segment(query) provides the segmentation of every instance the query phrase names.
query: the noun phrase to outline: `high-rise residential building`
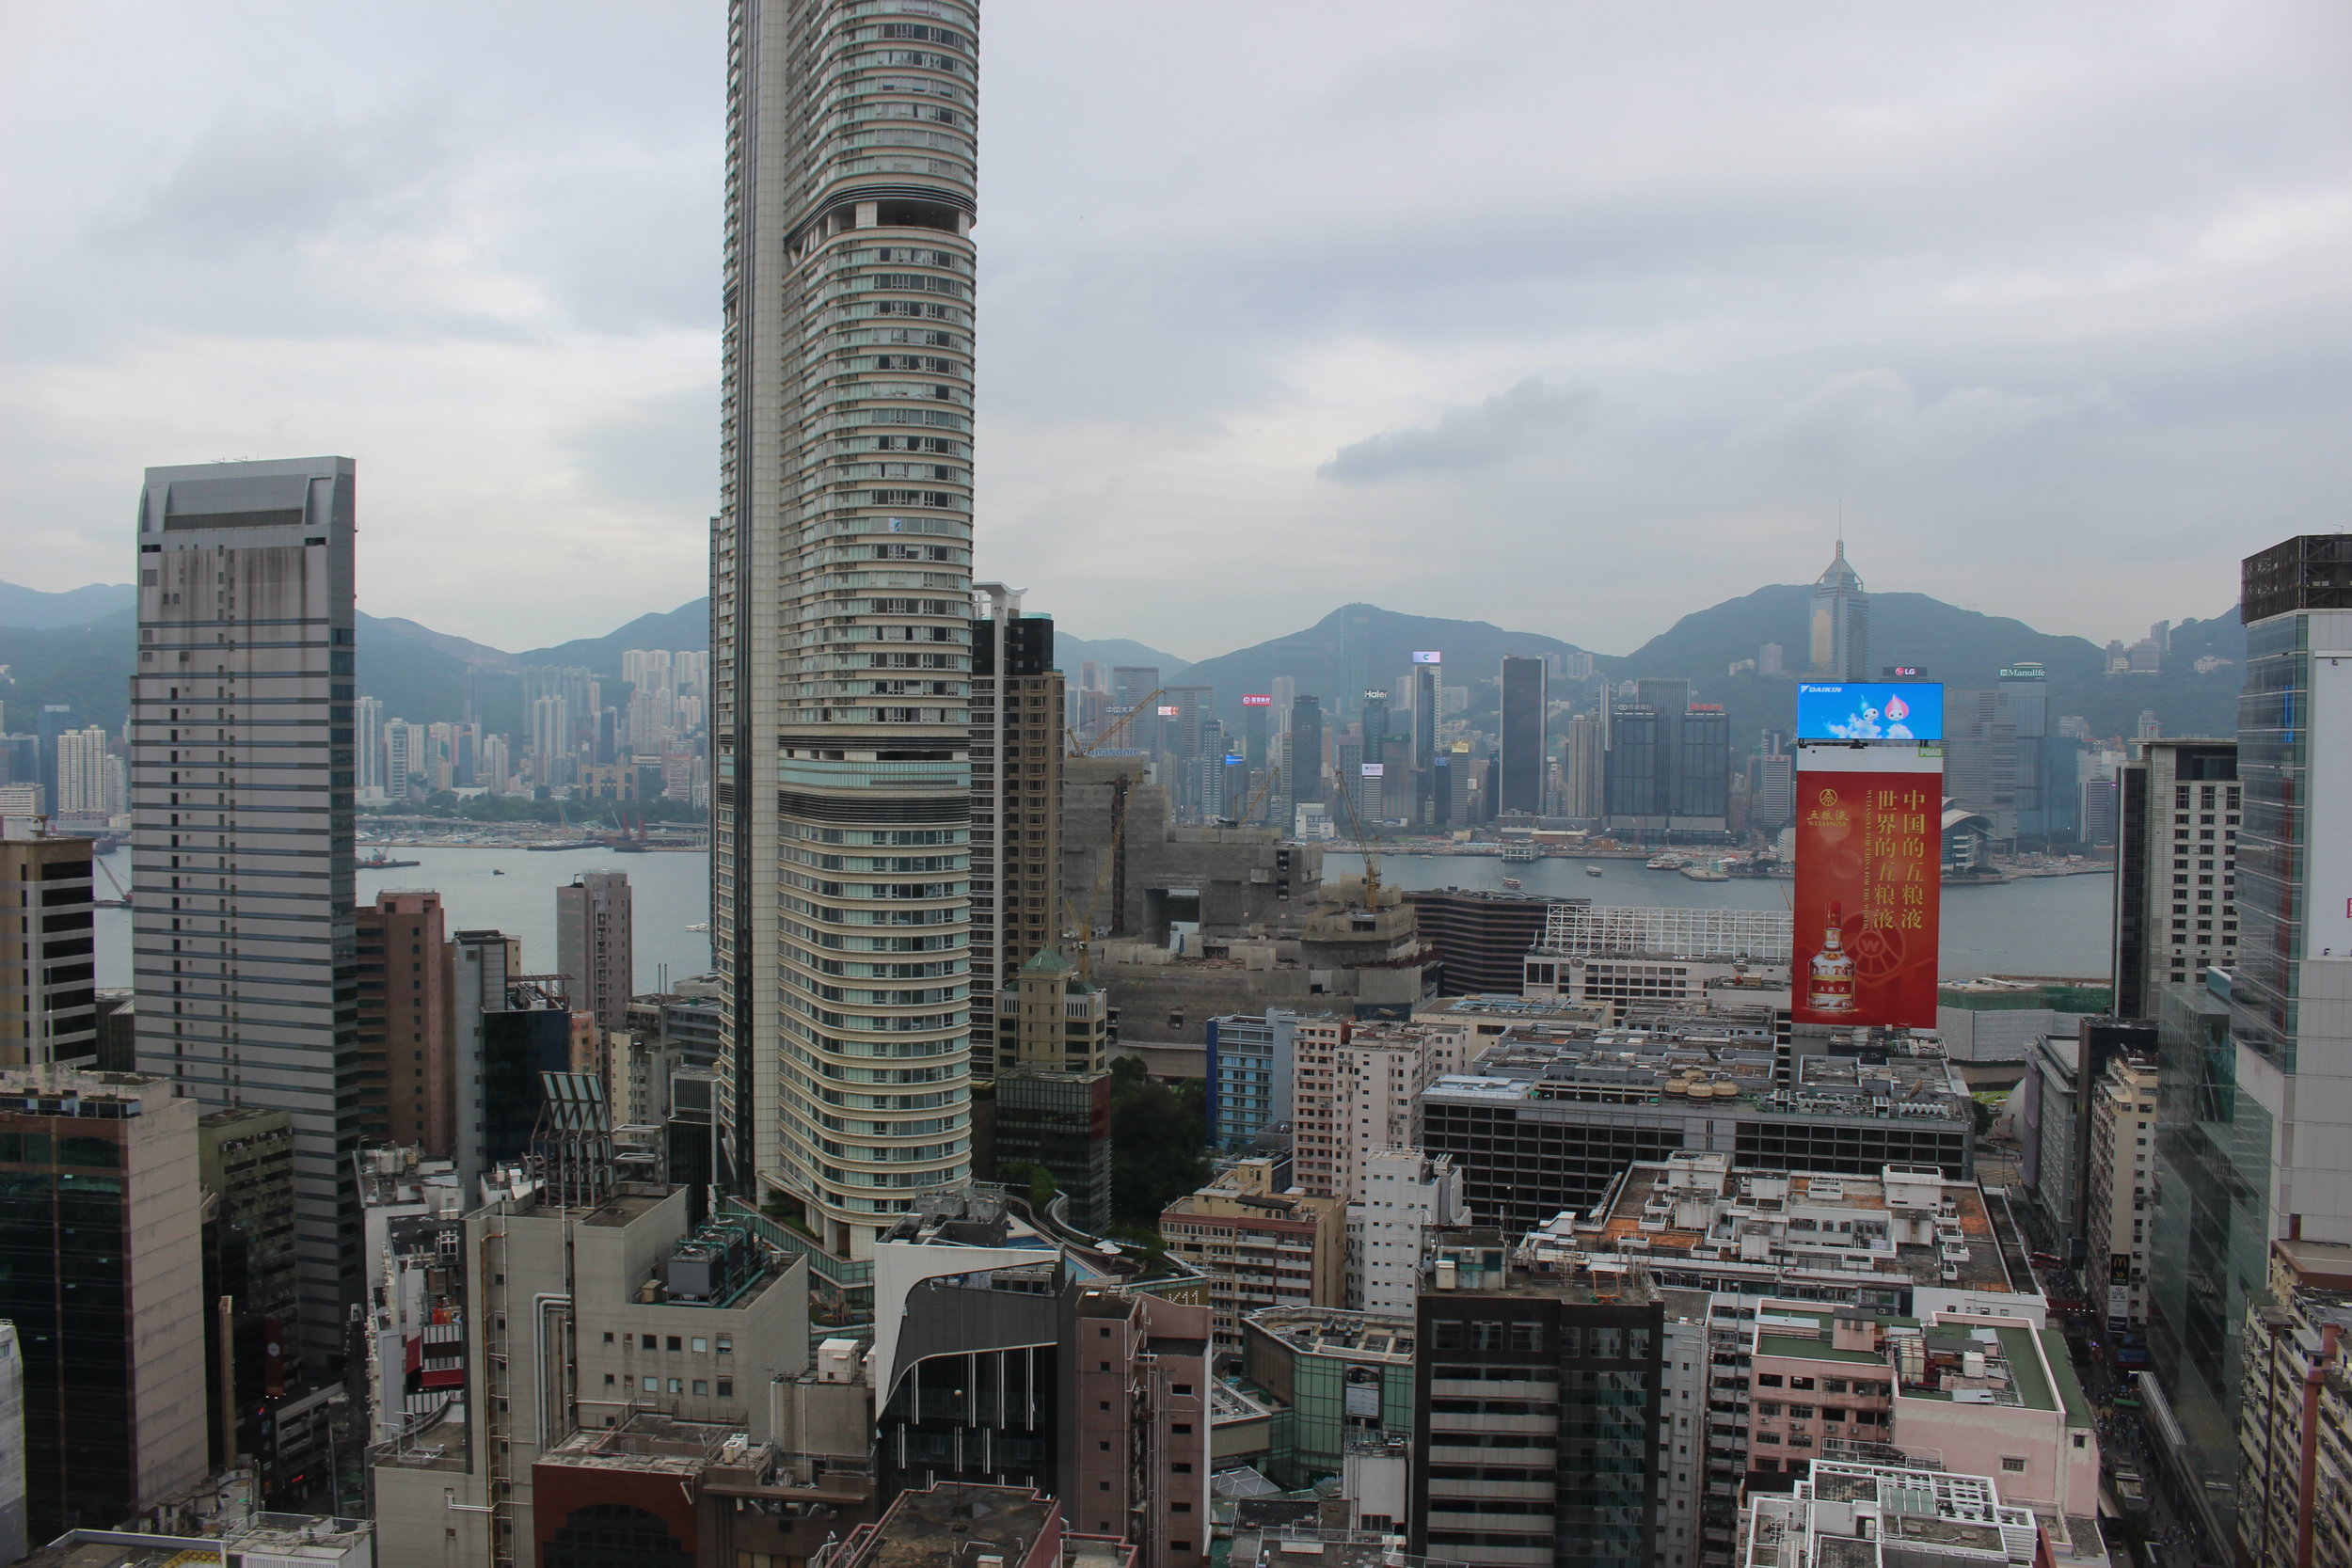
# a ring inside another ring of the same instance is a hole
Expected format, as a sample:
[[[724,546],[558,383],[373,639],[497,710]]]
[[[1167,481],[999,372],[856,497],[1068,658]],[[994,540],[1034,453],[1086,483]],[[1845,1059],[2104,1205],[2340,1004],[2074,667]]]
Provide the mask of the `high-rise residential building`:
[[[1562,752],[1563,797],[1559,814],[1575,821],[1594,821],[1604,814],[1607,740],[1604,714],[1581,714],[1570,718],[1565,727]]]
[[[96,1054],[98,1028],[94,979],[93,841],[79,836],[0,837],[0,1067],[38,1065]]]
[[[385,787],[385,720],[383,703],[376,697],[362,695],[355,703],[356,786],[362,790],[379,790]]]
[[[1365,1162],[1377,1152],[1412,1144],[1414,1096],[1439,1075],[1467,1069],[1467,1031],[1404,1023],[1367,1022],[1327,1014],[1299,1019],[1293,1028],[1294,1069],[1293,1103],[1294,1180],[1301,1192],[1347,1203],[1361,1201]]]
[[[728,1055],[719,1080],[727,1180],[793,1204],[831,1252],[863,1256],[915,1192],[969,1175],[967,1006],[962,989],[968,910],[972,331],[977,15],[956,0],[930,0],[921,14],[880,22],[857,0],[732,0],[721,508],[712,537],[713,952],[728,999]]]
[[[367,1088],[363,1092],[361,1132],[366,1141],[420,1147],[435,1158],[452,1158],[455,1148],[456,1100],[451,1022],[452,962],[441,896],[436,892],[383,892],[355,912],[358,1018],[358,1047]]]
[[[971,723],[972,822],[970,862],[971,1068],[976,1078],[987,1078],[1012,1060],[1013,1041],[998,1039],[995,1016],[996,994],[1029,959],[1057,940],[1060,917],[1056,892],[1060,859],[1063,676],[1054,666],[1052,619],[1022,613],[1020,591],[991,583],[975,588]]]
[[[1227,1015],[1212,1018],[1205,1023],[1204,1115],[1210,1148],[1223,1152],[1238,1152],[1278,1124],[1290,1120],[1294,1043],[1293,1033],[1298,1015],[1290,1009],[1270,1008],[1263,1015]]]
[[[2158,1065],[2153,1050],[2120,1050],[2111,1053],[2090,1088],[2084,1214],[2086,1290],[2105,1295],[2104,1308],[2111,1328],[2137,1328],[2145,1323],[2150,1249],[2148,1230],[2152,1209]]]
[[[61,736],[77,728],[75,711],[70,705],[52,704],[41,706],[38,721],[40,781],[42,790],[43,810],[52,814],[58,812],[58,747]]]
[[[587,872],[577,874],[570,884],[557,888],[557,972],[567,978],[571,1008],[592,1014],[599,1030],[626,1029],[633,981],[633,900],[628,875],[620,872]]]
[[[2243,813],[2235,740],[2163,739],[2143,745],[2140,756],[2119,770],[2117,802],[2121,816],[2113,945],[2114,1012],[2124,1019],[2154,1016],[2156,989],[2167,983],[2201,982],[2209,966],[2231,967],[2239,942],[2234,901],[2236,857]]]
[[[2244,561],[2240,607],[2248,636],[2248,666],[2239,713],[2236,787],[2243,792],[2234,907],[2240,928],[2235,965],[2155,991],[2161,1057],[2155,1214],[2149,1309],[2153,1381],[2181,1433],[2186,1493],[2206,1510],[2210,1533],[2226,1538],[2234,1527],[2235,1446],[2246,1308],[2266,1290],[2266,1247],[2277,1238],[2352,1244],[2352,1153],[2333,1131],[2352,1119],[2352,1082],[2335,1067],[2352,1051],[2352,907],[2344,889],[2352,871],[2352,533],[2294,537]],[[2171,887],[2213,894],[2219,911],[2229,784],[2198,783],[2184,811],[2175,784],[2172,829],[2217,835],[2173,841]]]
[[[139,659],[130,699],[135,866],[133,916],[139,1067],[210,1108],[239,1104],[288,1110],[294,1118],[306,1358],[321,1369],[340,1359],[358,1271],[357,1226],[343,1164],[358,1141],[362,1090],[358,1061],[354,904],[354,595],[355,466],[349,458],[325,457],[149,468],[138,518]]]
[[[54,814],[62,817],[103,817],[108,815],[108,736],[103,728],[95,726],[62,732],[57,738],[56,792],[53,803]]]
[[[1111,1079],[1107,1069],[1110,1010],[1105,994],[1056,949],[1045,946],[1033,955],[1000,990],[995,1029],[1001,1058],[995,1076],[994,1148],[1000,1178],[1014,1161],[1044,1168],[1068,1200],[1068,1222],[1090,1233],[1101,1233],[1111,1224]]]
[[[1450,1156],[1431,1156],[1412,1148],[1395,1148],[1374,1152],[1363,1164],[1362,1195],[1348,1210],[1350,1239],[1349,1295],[1352,1307],[1371,1313],[1412,1315],[1421,1289],[1421,1265],[1432,1229],[1468,1225],[1471,1217],[1463,1199],[1462,1178]]]
[[[2352,1442],[2352,1251],[2341,1244],[2282,1239],[2270,1243],[2268,1288],[2261,1307],[2247,1319],[2247,1385],[2233,1457],[2239,1457],[2236,1561],[2257,1568],[2307,1568],[2352,1561],[2352,1466],[2344,1459]]]
[[[14,1323],[22,1362],[30,1536],[44,1544],[76,1525],[106,1528],[202,1480],[207,1468],[208,1424],[197,1104],[152,1077],[39,1069],[0,1072],[0,1223],[8,1233],[8,1267],[0,1270],[0,1321]]]
[[[1869,679],[1869,600],[1860,578],[1845,559],[1842,537],[1837,543],[1833,561],[1817,580],[1812,593],[1810,619],[1810,671],[1817,678],[1841,681]]]
[[[423,727],[394,718],[384,721],[382,728],[383,747],[382,772],[384,791],[390,800],[397,800],[408,798],[421,783],[421,761],[424,736]]]
[[[1547,706],[1545,660],[1532,656],[1506,656],[1500,661],[1500,752],[1498,813],[1507,815],[1542,815],[1545,809]]]

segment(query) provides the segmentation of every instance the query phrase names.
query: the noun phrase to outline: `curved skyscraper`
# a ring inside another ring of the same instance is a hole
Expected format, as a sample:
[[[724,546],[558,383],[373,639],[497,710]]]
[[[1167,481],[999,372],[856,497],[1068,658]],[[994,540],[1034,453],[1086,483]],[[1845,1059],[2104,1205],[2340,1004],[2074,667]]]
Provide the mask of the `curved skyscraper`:
[[[969,1175],[967,1006],[972,363],[977,9],[950,0],[731,0],[721,507],[712,537],[714,762],[713,942],[728,1006],[720,1111],[726,1177],[739,1191],[797,1201],[809,1227],[836,1255],[864,1256],[915,1192]]]
[[[1811,603],[1810,647],[1811,673],[1818,677],[1842,681],[1868,680],[1868,598],[1859,576],[1845,559],[1842,537],[1837,543],[1834,559],[1814,585]]]

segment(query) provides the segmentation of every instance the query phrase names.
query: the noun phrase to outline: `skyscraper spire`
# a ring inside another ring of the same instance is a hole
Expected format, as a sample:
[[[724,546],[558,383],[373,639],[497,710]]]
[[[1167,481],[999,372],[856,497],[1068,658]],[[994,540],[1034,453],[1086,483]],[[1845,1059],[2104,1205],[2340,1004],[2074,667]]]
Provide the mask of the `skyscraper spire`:
[[[1836,680],[1856,680],[1868,678],[1868,599],[1861,578],[1845,558],[1841,529],[1832,562],[1817,579],[1812,594],[1810,641],[1810,670],[1816,677]]]

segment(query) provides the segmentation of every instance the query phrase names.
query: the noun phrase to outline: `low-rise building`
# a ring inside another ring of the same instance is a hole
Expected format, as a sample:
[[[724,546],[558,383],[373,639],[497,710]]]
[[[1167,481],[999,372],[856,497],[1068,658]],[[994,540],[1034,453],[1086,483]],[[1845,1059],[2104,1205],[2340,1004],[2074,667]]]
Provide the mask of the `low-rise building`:
[[[376,1568],[374,1528],[368,1520],[262,1513],[242,1515],[213,1533],[199,1534],[130,1528],[74,1528],[20,1560],[14,1568],[184,1568],[188,1564],[238,1563],[283,1568]]]
[[[1791,1027],[1785,1008],[1716,1006],[1635,1013],[1625,1025],[1600,1029],[1511,1028],[1464,1073],[1437,1077],[1417,1097],[1415,1148],[1454,1156],[1472,1212],[1510,1231],[1526,1231],[1600,1200],[1629,1164],[1685,1152],[1720,1152],[1748,1169],[1871,1175],[1889,1164],[1933,1166],[1955,1180],[1971,1174],[1974,1114],[1967,1095],[1932,1042],[1883,1035],[1858,1045],[1848,1034]]]
[[[1292,1489],[1311,1488],[1320,1479],[1343,1477],[1348,1454],[1363,1438],[1408,1442],[1414,1427],[1414,1316],[1279,1307],[1252,1312],[1244,1319],[1244,1375],[1279,1407],[1279,1433],[1261,1468],[1277,1485]]]
[[[1867,1568],[1899,1563],[1904,1568],[1987,1568],[2052,1561],[2033,1512],[2007,1501],[1995,1478],[1917,1468],[1825,1462],[1787,1493],[1754,1493],[1742,1512],[1739,1562],[1748,1568]]]
[[[1136,1568],[1136,1549],[1120,1537],[1075,1530],[1062,1501],[1041,1492],[1021,1487],[944,1482],[923,1490],[899,1493],[878,1521],[859,1526],[845,1540],[828,1545],[810,1561],[810,1568],[936,1568],[940,1564],[993,1563],[1005,1568]],[[1205,1525],[1200,1551],[1206,1553]]]
[[[1216,1346],[1222,1353],[1242,1350],[1242,1318],[1249,1312],[1277,1306],[1340,1307],[1345,1286],[1345,1208],[1339,1200],[1275,1187],[1275,1162],[1262,1158],[1236,1162],[1208,1185],[1167,1206],[1158,1227],[1169,1254],[1208,1276]]]

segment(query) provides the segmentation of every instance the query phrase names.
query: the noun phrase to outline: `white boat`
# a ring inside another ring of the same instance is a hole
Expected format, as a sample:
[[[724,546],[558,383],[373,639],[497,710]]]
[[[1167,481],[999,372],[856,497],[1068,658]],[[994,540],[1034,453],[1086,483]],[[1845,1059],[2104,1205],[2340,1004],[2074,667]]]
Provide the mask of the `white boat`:
[[[1605,875],[1599,866],[1588,863],[1583,868],[1586,875],[1590,877],[1599,878]]]
[[[710,930],[710,922],[706,922],[691,924],[686,928],[689,932],[707,933]]]
[[[1645,868],[1652,870],[1681,870],[1688,863],[1686,858],[1668,850],[1653,857],[1645,863]]]
[[[1506,877],[1502,879],[1502,887],[1507,891],[1520,891],[1524,888],[1522,881],[1518,879]]]

